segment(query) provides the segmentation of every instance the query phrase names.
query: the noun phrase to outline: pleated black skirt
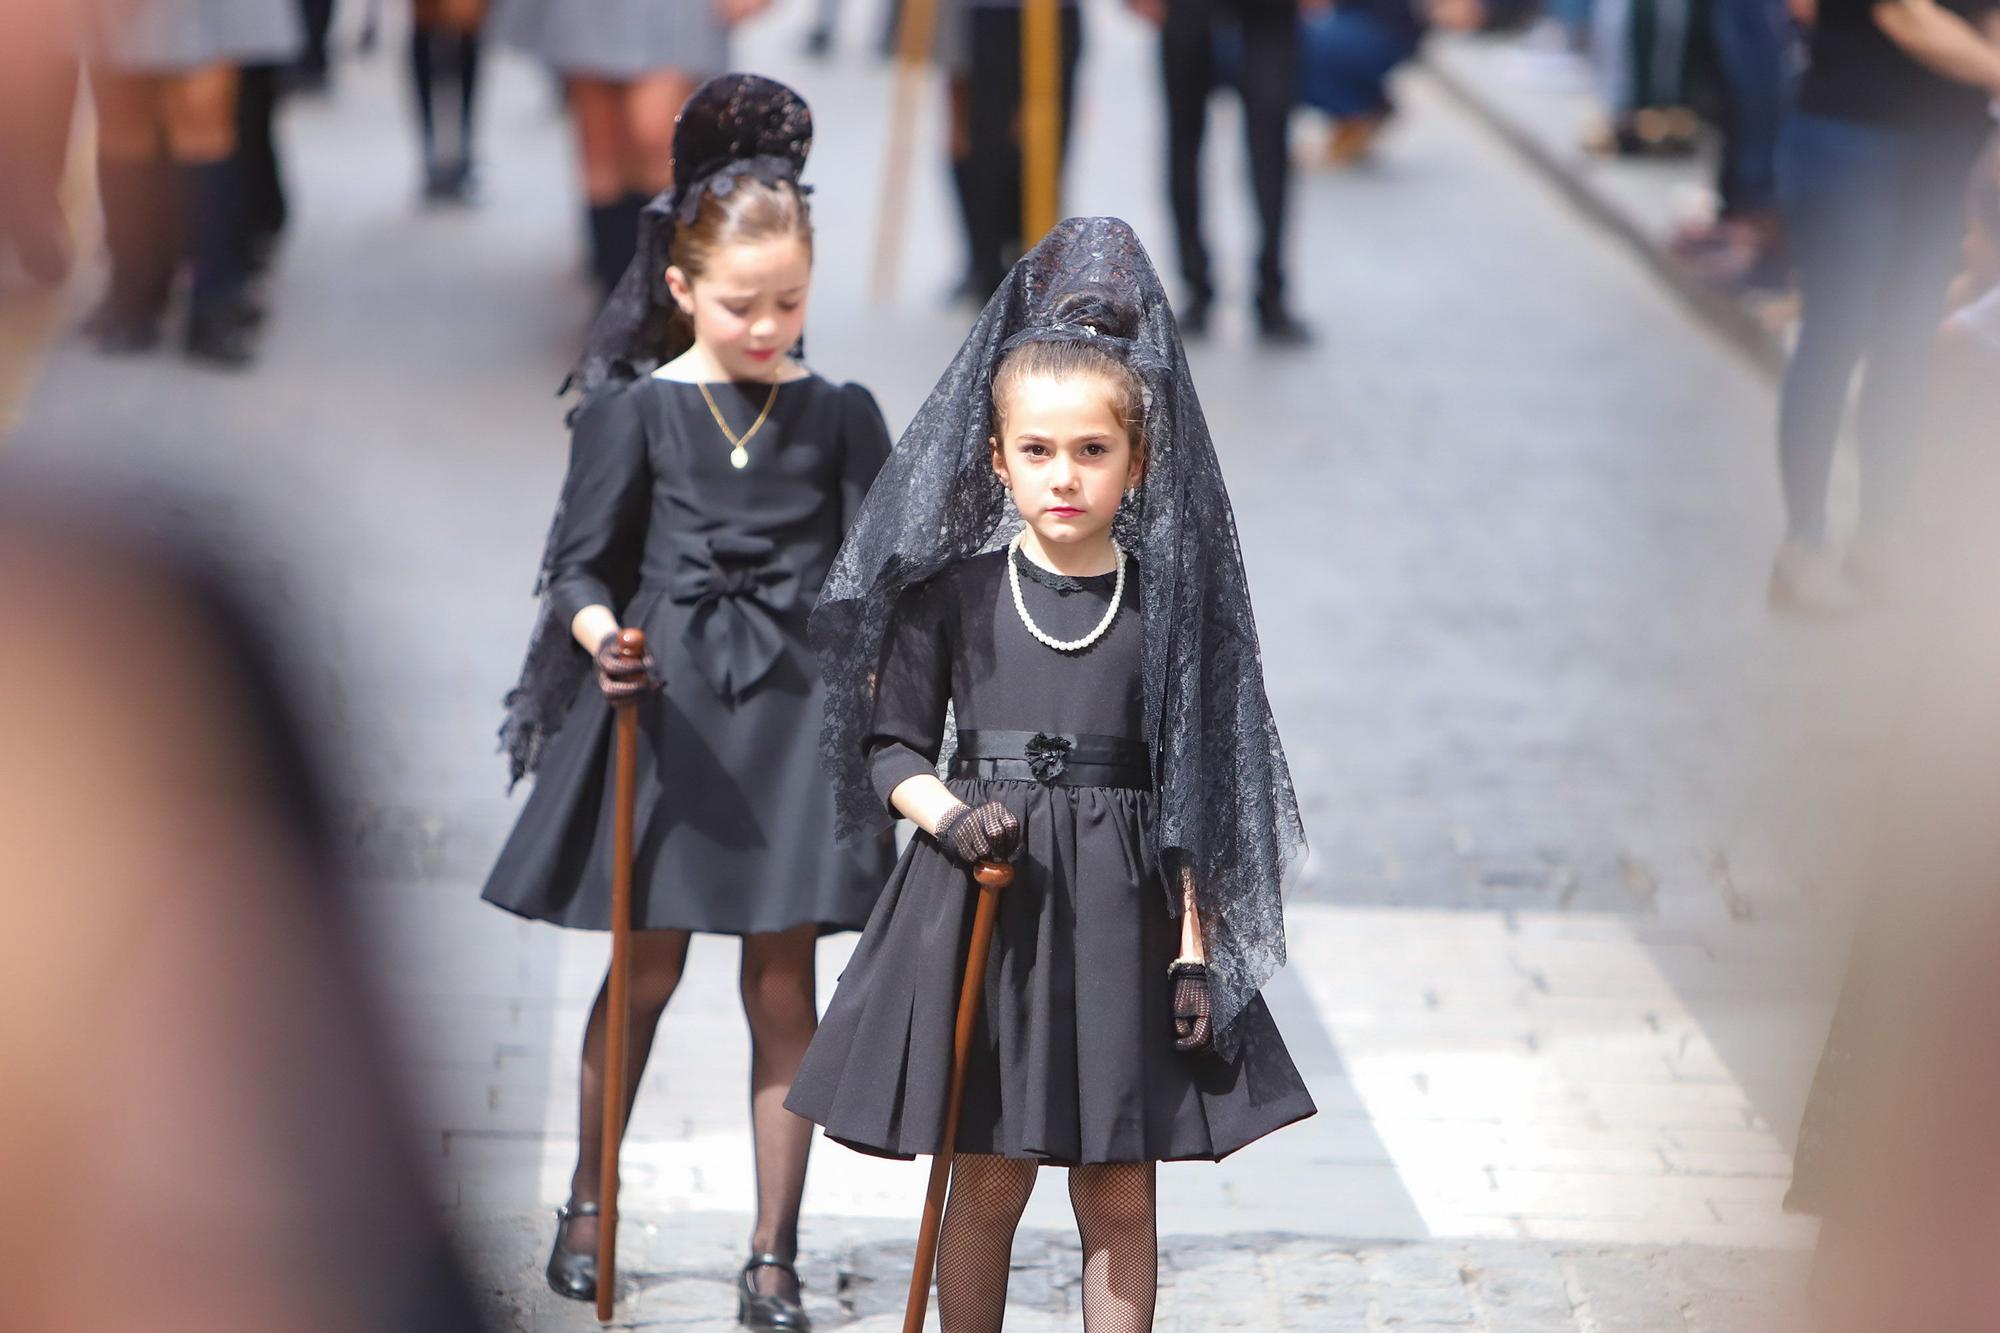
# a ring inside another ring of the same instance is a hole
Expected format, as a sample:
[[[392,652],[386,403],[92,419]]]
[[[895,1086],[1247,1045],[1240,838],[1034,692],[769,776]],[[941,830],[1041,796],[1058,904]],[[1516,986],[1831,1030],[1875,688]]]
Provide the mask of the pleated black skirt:
[[[1261,998],[1240,1018],[1242,1039],[1232,1060],[1175,1051],[1168,966],[1178,951],[1179,931],[1149,839],[1154,797],[1139,790],[954,779],[949,788],[970,805],[999,799],[1022,820],[1025,841],[1014,884],[1002,894],[955,1150],[1072,1164],[1221,1158],[1263,1135],[1314,1113],[1314,1105]],[[876,906],[787,1098],[789,1109],[824,1126],[829,1137],[861,1151],[899,1158],[936,1152],[949,1079],[955,1011],[976,893],[967,873],[921,833],[912,841]]]

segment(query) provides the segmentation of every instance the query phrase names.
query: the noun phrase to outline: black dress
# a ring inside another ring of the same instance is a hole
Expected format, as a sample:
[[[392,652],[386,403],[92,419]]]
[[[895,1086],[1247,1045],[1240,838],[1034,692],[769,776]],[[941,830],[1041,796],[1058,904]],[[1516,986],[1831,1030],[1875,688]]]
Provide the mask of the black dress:
[[[564,626],[584,606],[604,603],[645,632],[664,686],[641,701],[634,884],[634,926],[741,935],[817,923],[822,931],[860,928],[878,894],[894,853],[886,838],[855,850],[836,843],[832,798],[817,758],[822,691],[805,635],[808,615],[849,521],[888,452],[888,434],[871,394],[859,385],[837,386],[815,376],[781,384],[768,421],[747,441],[748,465],[739,471],[697,385],[649,377],[605,392],[579,418],[553,545],[552,600]],[[613,761],[611,709],[589,675],[541,758],[533,789],[485,887],[484,899],[525,916],[596,930],[609,926]],[[707,388],[738,436],[757,418],[770,386],[717,384]]]
[[[1260,998],[1240,1018],[1243,1040],[1233,1060],[1175,1051],[1168,966],[1178,952],[1180,929],[1153,845],[1155,806],[1144,759],[1139,663],[1141,632],[1137,566],[1130,563],[1121,610],[1109,633],[1083,652],[1061,653],[1035,640],[1015,612],[1002,551],[968,559],[903,595],[882,670],[870,746],[876,788],[884,797],[906,778],[933,770],[944,741],[948,701],[958,730],[953,772],[1031,771],[1041,776],[950,777],[948,787],[970,805],[998,799],[1020,818],[1025,836],[1012,887],[1002,893],[956,1151],[1039,1158],[1052,1164],[1220,1158],[1267,1132],[1312,1114],[1315,1108]],[[975,896],[967,872],[919,832],[890,879],[796,1077],[786,1105],[852,1148],[893,1157],[935,1152],[946,1097],[954,1017]],[[1063,579],[1016,555],[1028,610],[1046,633],[1067,641],[1087,635],[1108,606],[1115,578]],[[1098,772],[1132,771],[1130,754],[1138,757],[1132,785],[1066,785],[1087,769],[1061,772],[1075,758],[1107,761]],[[1026,760],[965,759],[968,737],[982,757],[1009,748],[1008,736],[1027,736]]]

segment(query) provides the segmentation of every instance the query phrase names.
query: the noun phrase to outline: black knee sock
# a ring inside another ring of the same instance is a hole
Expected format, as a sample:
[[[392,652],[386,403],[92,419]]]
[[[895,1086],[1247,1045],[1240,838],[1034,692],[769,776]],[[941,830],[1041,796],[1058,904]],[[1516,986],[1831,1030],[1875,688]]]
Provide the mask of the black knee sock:
[[[601,296],[608,296],[624,273],[636,253],[638,215],[643,202],[640,196],[628,195],[609,203],[591,205],[589,212],[591,255],[591,269]]]
[[[457,153],[460,166],[469,165],[473,154],[474,132],[474,116],[482,37],[478,29],[456,33],[458,57],[459,96]]]
[[[137,321],[156,320],[165,302],[171,279],[176,230],[171,213],[171,197],[163,189],[164,164],[153,162],[127,162],[99,157],[97,172],[104,222],[105,243],[110,259],[110,281],[106,310],[113,319]]]
[[[191,313],[196,320],[231,314],[240,303],[243,274],[243,215],[239,166],[233,158],[215,162],[180,165],[179,172],[183,189],[189,257],[192,265]]]
[[[411,30],[409,53],[418,113],[421,144],[426,166],[434,165],[436,157],[434,99],[435,69],[434,54],[435,38],[431,30],[415,25]]]

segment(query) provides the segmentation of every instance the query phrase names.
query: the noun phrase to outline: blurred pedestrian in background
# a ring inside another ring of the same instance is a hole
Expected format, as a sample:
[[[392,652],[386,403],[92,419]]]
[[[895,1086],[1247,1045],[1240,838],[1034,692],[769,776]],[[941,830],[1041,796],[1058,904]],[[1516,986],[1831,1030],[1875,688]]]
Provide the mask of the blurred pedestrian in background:
[[[1925,379],[1948,285],[1958,263],[1964,193],[1973,162],[1994,128],[1987,103],[2000,92],[2000,7],[1995,0],[1821,0],[1797,108],[1782,134],[1779,184],[1802,297],[1800,328],[1782,392],[1777,434],[1789,525],[1769,583],[1769,601],[1779,609],[1835,610],[1852,603],[1855,584],[1888,578],[1896,520],[1920,426]],[[1856,419],[1862,474],[1861,529],[1844,565],[1828,540],[1827,485],[1856,367],[1866,367]]]
[[[1169,192],[1186,292],[1175,310],[1184,336],[1205,335],[1216,291],[1209,252],[1203,235],[1200,160],[1210,97],[1218,86],[1216,48],[1218,22],[1233,27],[1242,51],[1241,95],[1252,186],[1261,232],[1255,306],[1259,331],[1268,342],[1298,346],[1311,341],[1310,331],[1287,306],[1284,251],[1290,168],[1288,130],[1299,84],[1299,0],[1127,0],[1133,11],[1161,28],[1161,58],[1166,102]]]
[[[475,184],[473,128],[482,33],[487,7],[486,0],[414,0],[409,52],[418,117],[424,176],[423,197],[433,201],[464,203],[472,201]],[[450,118],[449,134],[441,134],[445,117]],[[447,116],[437,114],[440,100]]]
[[[701,80],[728,69],[730,29],[765,9],[770,0],[500,0],[493,17],[493,31],[508,43],[543,59],[561,75],[576,134],[589,237],[591,271],[601,295],[609,295],[635,253],[640,209],[672,183],[674,118]]]
[[[91,88],[97,115],[98,173],[111,271],[109,291],[86,327],[102,350],[114,353],[144,351],[156,345],[176,270],[184,257],[191,276],[185,346],[191,357],[217,366],[242,367],[254,359],[254,314],[245,299],[247,218],[237,135],[239,78],[243,64],[290,61],[300,46],[300,21],[292,0],[82,0]]]
[[[16,475],[0,479],[0,620],[39,631],[0,635],[0,807],[7,811],[0,880],[9,926],[0,937],[0,1179],[0,1328],[77,1333],[474,1333],[478,1323],[416,1156],[361,951],[312,748],[263,633],[216,571],[266,565],[240,544],[140,539],[130,524]],[[48,650],[43,631],[135,667],[99,676]]]

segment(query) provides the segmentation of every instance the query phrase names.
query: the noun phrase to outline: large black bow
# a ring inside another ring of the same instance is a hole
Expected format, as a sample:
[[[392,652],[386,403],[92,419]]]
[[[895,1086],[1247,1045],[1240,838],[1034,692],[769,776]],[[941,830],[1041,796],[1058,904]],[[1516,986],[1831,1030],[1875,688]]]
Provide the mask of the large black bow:
[[[765,538],[719,534],[683,548],[668,582],[668,595],[676,603],[695,607],[683,637],[695,664],[720,697],[730,702],[750,690],[773,669],[785,646],[781,617],[799,605],[800,575],[775,556],[775,544]]]

